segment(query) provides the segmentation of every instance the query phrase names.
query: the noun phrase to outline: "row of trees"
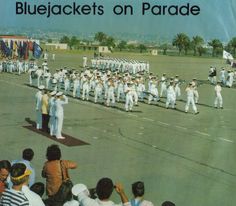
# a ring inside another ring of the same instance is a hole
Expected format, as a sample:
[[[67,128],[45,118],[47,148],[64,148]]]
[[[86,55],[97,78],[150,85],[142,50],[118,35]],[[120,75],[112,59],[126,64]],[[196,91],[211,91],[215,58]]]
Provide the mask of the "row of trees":
[[[197,55],[201,56],[206,53],[210,51],[212,56],[222,55],[222,50],[224,49],[231,53],[235,56],[236,54],[236,37],[232,38],[227,45],[224,46],[222,42],[218,39],[214,39],[206,43],[201,36],[195,36],[191,38],[185,33],[178,33],[173,39],[171,44],[164,43],[157,48],[162,50],[164,55],[167,54],[167,51],[177,48],[179,55],[183,54],[186,55],[191,51],[192,54],[196,56]],[[112,50],[116,49],[120,51],[125,50],[133,51],[135,50],[141,52],[141,53],[147,50],[147,46],[144,44],[128,44],[124,40],[117,42],[115,38],[106,34],[102,32],[97,32],[94,37],[94,41],[98,43],[99,45],[104,46],[108,46]],[[60,39],[60,43],[67,43],[70,49],[77,49],[81,47],[81,41],[74,36],[70,38],[68,36],[64,36]],[[91,41],[83,40],[87,45],[91,44]]]

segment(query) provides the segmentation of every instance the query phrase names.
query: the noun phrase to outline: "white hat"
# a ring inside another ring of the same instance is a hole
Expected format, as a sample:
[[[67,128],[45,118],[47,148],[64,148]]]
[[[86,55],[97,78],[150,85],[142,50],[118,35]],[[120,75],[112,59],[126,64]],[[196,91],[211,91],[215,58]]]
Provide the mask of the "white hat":
[[[49,94],[52,96],[53,96],[58,92],[54,91],[53,91]]]
[[[40,85],[38,88],[40,90],[42,90],[46,87],[44,85]]]
[[[52,83],[56,84],[54,83],[57,83],[57,81],[58,80],[54,79],[53,78]]]
[[[56,93],[56,96],[62,96],[63,94],[63,92],[60,92]]]
[[[73,186],[71,192],[72,190],[72,194],[76,196],[77,196],[83,192],[87,192],[89,196],[89,192],[86,185],[82,184],[77,184]]]

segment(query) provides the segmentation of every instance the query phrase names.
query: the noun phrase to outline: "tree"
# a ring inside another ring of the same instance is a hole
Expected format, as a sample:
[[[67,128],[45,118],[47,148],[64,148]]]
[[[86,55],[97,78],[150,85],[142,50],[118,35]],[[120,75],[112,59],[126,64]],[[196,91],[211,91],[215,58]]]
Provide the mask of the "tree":
[[[52,43],[52,39],[48,39],[48,43]]]
[[[64,43],[69,44],[70,40],[71,39],[67,36],[63,36],[60,40],[60,43]]]
[[[187,55],[188,51],[191,47],[191,42],[189,37],[187,36],[186,35],[184,42],[183,41],[184,52],[185,50],[185,55]]]
[[[138,47],[138,48],[140,52],[141,54],[142,52],[147,50],[147,48],[144,44],[140,44]]]
[[[167,53],[168,48],[168,44],[167,43],[163,43],[165,44],[160,45],[160,49],[164,50],[163,51],[163,55],[166,55]]]
[[[207,50],[207,49],[201,46],[199,46],[198,48],[197,46],[197,51],[200,57],[201,56],[203,55],[201,54],[205,54]]]
[[[104,43],[106,43],[104,44],[110,48],[110,49],[115,47],[115,39],[114,38],[109,36],[110,37],[107,37]]]
[[[105,33],[101,32],[97,32],[95,35],[94,39],[100,43],[101,46],[103,43],[105,43],[106,39],[107,39],[107,35]]]
[[[221,41],[218,39],[213,39],[212,41],[208,42],[208,45],[212,47],[212,55],[213,57],[217,55],[216,54],[220,52],[221,51],[218,51],[223,49],[223,45]]]
[[[119,49],[121,51],[126,48],[127,44],[127,42],[122,40],[117,46]]]
[[[178,34],[174,37],[174,38],[172,42],[172,45],[177,47],[179,51],[179,54],[181,54],[182,50],[186,50],[185,51],[186,54],[189,48],[190,41],[189,37],[185,34],[184,33],[180,33]]]
[[[236,37],[234,37],[230,40],[229,45],[232,49],[233,56],[235,56],[236,52]]]
[[[194,53],[194,56],[196,56],[199,47],[203,47],[202,46],[204,42],[203,38],[197,35],[198,36],[195,36],[192,38],[192,42],[191,42],[193,49]],[[199,56],[202,56],[200,54],[199,52]]]
[[[74,36],[72,36],[70,40],[68,46],[69,44],[70,49],[75,48],[77,49],[79,45],[79,40]]]

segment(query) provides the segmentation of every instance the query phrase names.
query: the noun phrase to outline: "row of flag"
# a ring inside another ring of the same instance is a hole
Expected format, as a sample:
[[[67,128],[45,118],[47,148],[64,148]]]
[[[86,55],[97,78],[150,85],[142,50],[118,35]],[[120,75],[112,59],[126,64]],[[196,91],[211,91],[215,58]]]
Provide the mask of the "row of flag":
[[[3,40],[0,40],[0,49],[3,54],[7,57],[17,56],[20,58],[28,59],[29,55],[29,52],[30,50],[35,58],[40,58],[41,54],[42,54],[43,50],[36,42],[29,41],[25,42],[27,41],[16,43],[18,42],[10,40],[10,45],[8,45],[8,42],[4,42]]]

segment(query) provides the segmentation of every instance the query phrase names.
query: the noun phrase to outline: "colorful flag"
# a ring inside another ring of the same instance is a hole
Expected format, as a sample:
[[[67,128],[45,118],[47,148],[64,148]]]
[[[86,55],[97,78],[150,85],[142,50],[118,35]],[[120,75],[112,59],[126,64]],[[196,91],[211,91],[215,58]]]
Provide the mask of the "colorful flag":
[[[40,58],[41,54],[42,54],[43,50],[36,42],[33,42],[33,56],[36,58]]]
[[[233,54],[231,54],[228,52],[224,50],[223,51],[223,59],[232,60],[234,59],[232,55]]]
[[[8,47],[4,41],[2,39],[1,42],[1,50],[6,57],[12,56],[11,55],[11,51],[9,47],[8,49]]]

